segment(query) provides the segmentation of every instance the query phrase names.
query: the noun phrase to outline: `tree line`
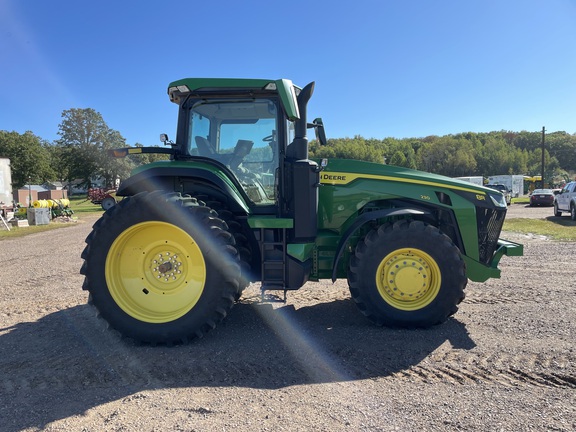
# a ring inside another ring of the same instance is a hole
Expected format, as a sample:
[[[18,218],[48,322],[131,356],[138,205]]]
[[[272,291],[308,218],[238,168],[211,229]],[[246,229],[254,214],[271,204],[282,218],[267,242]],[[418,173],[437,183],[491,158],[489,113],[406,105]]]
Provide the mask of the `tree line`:
[[[358,135],[352,138],[339,138],[329,139],[326,146],[321,146],[315,141],[310,142],[310,158],[338,158],[355,159],[406,167],[453,177],[472,176],[485,176],[508,174],[540,175],[542,167],[542,132],[527,132],[496,131],[486,133],[467,132],[453,135],[433,136],[422,138],[398,138],[370,139]],[[166,158],[166,155],[154,154],[131,155],[121,159],[111,157],[106,153],[109,149],[127,147],[126,140],[119,132],[108,127],[100,113],[90,108],[82,109],[75,108],[64,111],[58,129],[59,139],[49,142],[29,132],[22,134],[16,132],[0,131],[0,156],[11,159],[13,187],[18,188],[30,183],[39,184],[55,181],[66,183],[78,179],[89,187],[92,178],[101,177],[110,185],[117,178],[126,179],[132,169],[139,165]],[[576,135],[560,131],[546,134],[544,155],[545,183],[550,185],[569,179],[576,169]],[[142,146],[138,142],[131,147]]]

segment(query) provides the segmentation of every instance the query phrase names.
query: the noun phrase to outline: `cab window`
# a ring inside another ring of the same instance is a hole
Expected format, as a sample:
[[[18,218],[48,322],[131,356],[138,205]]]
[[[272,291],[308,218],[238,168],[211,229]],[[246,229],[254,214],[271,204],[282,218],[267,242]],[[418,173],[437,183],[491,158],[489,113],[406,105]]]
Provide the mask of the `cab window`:
[[[276,199],[276,179],[278,163],[278,109],[276,101],[267,98],[243,100],[203,99],[195,102],[191,108],[189,117],[188,152],[191,156],[199,156],[214,159],[227,166],[237,179],[251,201],[259,205],[274,204]]]

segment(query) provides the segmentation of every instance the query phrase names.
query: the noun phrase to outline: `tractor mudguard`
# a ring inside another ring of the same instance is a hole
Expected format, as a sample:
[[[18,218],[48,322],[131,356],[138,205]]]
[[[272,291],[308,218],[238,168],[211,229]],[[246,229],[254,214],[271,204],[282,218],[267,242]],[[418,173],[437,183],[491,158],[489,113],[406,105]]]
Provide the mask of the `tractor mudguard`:
[[[394,208],[390,209],[386,209],[368,212],[361,215],[354,221],[342,235],[338,244],[332,271],[332,282],[335,282],[337,278],[336,274],[338,265],[345,246],[348,242],[349,238],[362,226],[368,222],[387,217],[409,215],[419,215],[430,214],[430,212],[408,208]]]
[[[247,203],[248,200],[240,186],[235,184],[230,178],[222,174],[222,171],[218,171],[203,167],[190,167],[189,163],[184,166],[177,162],[173,162],[164,166],[151,164],[149,168],[140,172],[136,172],[130,177],[121,183],[116,195],[121,196],[130,196],[143,191],[151,192],[155,190],[175,191],[179,191],[179,187],[176,182],[184,183],[188,179],[198,179],[198,182],[204,184],[210,184],[227,196],[241,209],[248,214],[249,210]]]

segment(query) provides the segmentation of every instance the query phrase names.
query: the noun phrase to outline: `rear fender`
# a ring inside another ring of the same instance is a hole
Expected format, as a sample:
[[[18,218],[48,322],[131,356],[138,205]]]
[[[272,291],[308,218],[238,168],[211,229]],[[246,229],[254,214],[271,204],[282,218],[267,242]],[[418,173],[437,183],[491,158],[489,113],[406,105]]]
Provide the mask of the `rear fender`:
[[[332,281],[334,282],[337,278],[337,268],[345,247],[351,237],[363,226],[368,223],[382,218],[398,216],[421,216],[430,214],[430,212],[425,210],[419,210],[408,208],[393,208],[391,209],[383,209],[364,213],[357,218],[355,220],[346,230],[341,237],[337,247],[332,273]]]
[[[151,192],[157,190],[180,192],[187,192],[188,188],[184,189],[184,185],[189,185],[191,183],[197,184],[201,192],[207,189],[218,190],[229,199],[229,206],[249,214],[248,202],[241,188],[236,186],[234,181],[223,174],[206,169],[191,167],[154,167],[149,169],[139,172],[122,182],[116,194],[118,196],[130,196],[143,191]]]

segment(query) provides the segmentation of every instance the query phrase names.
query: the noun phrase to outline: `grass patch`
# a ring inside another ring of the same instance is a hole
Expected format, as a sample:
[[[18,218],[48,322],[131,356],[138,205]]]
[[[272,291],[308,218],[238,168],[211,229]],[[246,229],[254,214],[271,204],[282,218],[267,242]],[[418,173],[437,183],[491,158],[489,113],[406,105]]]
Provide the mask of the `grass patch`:
[[[529,219],[519,218],[505,219],[503,230],[525,234],[542,235],[554,240],[571,241],[576,241],[576,223],[569,218],[551,216],[544,219]]]
[[[511,200],[511,204],[528,204],[530,203],[530,199],[529,196],[520,196],[522,197],[512,198]]]
[[[75,225],[74,221],[69,223],[51,223],[47,225],[41,225],[25,227],[11,227],[10,231],[7,231],[4,226],[4,230],[0,231],[0,241],[5,239],[21,237],[32,234],[42,232],[48,231],[56,229],[63,228]]]
[[[70,198],[70,206],[75,214],[102,214],[103,210],[101,206],[92,203],[91,201],[87,200],[85,196],[80,197],[76,197]]]

